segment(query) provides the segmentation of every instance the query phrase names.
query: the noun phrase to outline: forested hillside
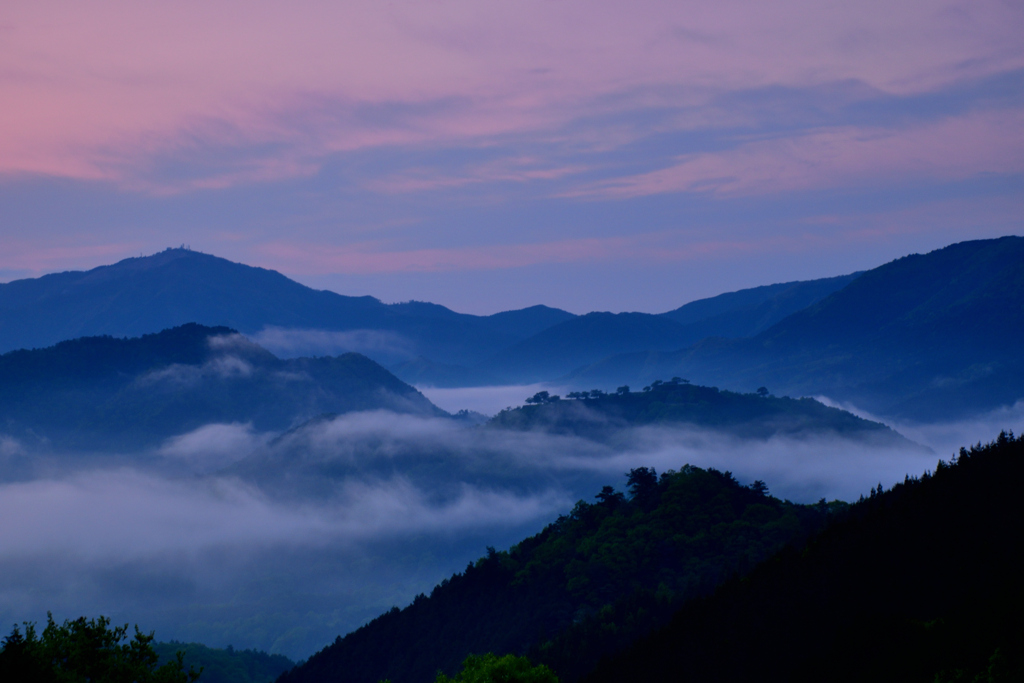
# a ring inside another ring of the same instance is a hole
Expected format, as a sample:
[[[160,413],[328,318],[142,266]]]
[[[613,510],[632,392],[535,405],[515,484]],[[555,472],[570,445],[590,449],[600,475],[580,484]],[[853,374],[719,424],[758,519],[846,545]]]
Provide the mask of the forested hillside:
[[[253,650],[237,650],[231,647],[223,649],[211,648],[201,644],[171,641],[153,643],[153,650],[158,655],[160,663],[176,661],[178,652],[182,654],[182,663],[186,669],[190,668],[201,672],[199,683],[271,683],[281,674],[294,666],[294,662],[281,655],[273,655]]]
[[[332,644],[280,679],[288,683],[336,680],[375,683],[383,678],[410,683],[432,681],[438,668],[451,675],[469,653],[527,653],[552,666],[564,681],[587,671],[605,653],[616,650],[662,622],[685,600],[705,594],[734,573],[746,571],[779,548],[807,537],[822,526],[838,504],[796,505],[770,497],[761,482],[742,487],[729,473],[686,466],[678,472],[657,473],[644,467],[630,471],[628,496],[605,486],[594,503],[582,502],[539,534],[501,552],[493,551],[403,609],[396,608]]]
[[[248,422],[258,429],[285,429],[324,412],[341,413],[355,410],[384,409],[428,415],[444,414],[423,396],[367,357],[353,353],[335,357],[280,359],[228,328],[190,324],[137,338],[92,337],[67,341],[45,349],[15,351],[0,355],[0,427],[5,433],[29,439],[44,438],[57,445],[84,448],[143,446],[211,423]]]
[[[918,479],[911,478],[887,491],[873,490],[871,497],[856,504],[802,550],[786,550],[743,579],[731,581],[711,597],[687,604],[674,618],[670,626],[644,640],[626,654],[604,663],[586,680],[591,683],[631,680],[654,681],[942,681],[1024,681],[1024,591],[1019,578],[1024,575],[1024,516],[1020,504],[1020,485],[1024,478],[1024,440],[1004,432],[995,443],[961,451],[953,461]]]
[[[759,393],[743,394],[695,384],[676,378],[667,382],[656,380],[641,391],[630,391],[626,385],[613,394],[598,390],[569,393],[566,399],[543,392],[530,399],[531,404],[501,412],[488,423],[488,427],[519,430],[543,430],[554,433],[571,434],[597,439],[614,439],[623,429],[645,426],[680,426],[728,432],[731,436],[762,439],[777,436],[837,435],[847,438],[869,440],[873,443],[911,445],[905,439],[885,425],[860,418],[846,411],[826,406],[810,398],[793,399],[771,396],[764,387]]]

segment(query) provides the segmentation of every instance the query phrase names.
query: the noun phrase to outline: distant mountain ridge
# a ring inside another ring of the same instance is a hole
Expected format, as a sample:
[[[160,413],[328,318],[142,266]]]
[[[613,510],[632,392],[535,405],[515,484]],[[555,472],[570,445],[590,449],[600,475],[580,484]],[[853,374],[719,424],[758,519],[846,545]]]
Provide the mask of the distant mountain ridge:
[[[767,385],[777,395],[824,396],[885,416],[916,420],[955,419],[1024,400],[1024,363],[1018,350],[1024,327],[1024,238],[1012,237],[959,243],[927,254],[907,256],[866,272],[803,282],[789,282],[733,292],[690,303],[664,314],[595,312],[579,316],[543,305],[486,316],[463,315],[436,304],[413,302],[386,305],[371,297],[351,297],[310,289],[278,273],[179,248],[83,272],[62,273],[0,285],[0,349],[51,345],[64,338],[105,334],[135,336],[190,322],[238,329],[282,356],[334,355],[352,350],[367,354],[406,381],[422,386],[459,387],[542,382],[612,388],[623,384],[642,385],[671,375],[743,392]]]
[[[78,448],[139,447],[213,423],[247,423],[259,430],[283,430],[320,414],[379,409],[434,416],[446,415],[417,391],[365,356],[353,353],[340,356],[282,360],[227,327],[207,327],[192,323],[138,338],[88,337],[67,341],[44,349],[15,351],[0,355],[0,431],[13,436],[44,437],[53,444]]]
[[[486,317],[457,313],[442,306],[418,302],[388,305],[370,296],[354,297],[308,288],[275,271],[253,267],[185,249],[169,249],[151,256],[132,258],[83,272],[67,272],[0,284],[0,352],[22,348],[43,348],[68,339],[95,335],[138,336],[189,323],[228,326],[250,336],[270,327],[304,330],[388,330],[409,341],[414,355],[423,354],[439,362],[475,362],[552,324],[573,317],[568,312],[541,306]],[[377,358],[383,363],[407,359],[385,354]]]
[[[387,305],[370,296],[354,297],[310,289],[274,271],[248,266],[179,247],[82,272],[67,272],[0,284],[0,352],[22,348],[43,348],[68,339],[96,335],[137,336],[192,322],[210,326],[223,325],[270,343],[283,335],[287,344],[279,351],[291,356],[334,354],[349,350],[363,353],[388,366],[406,381],[439,386],[471,386],[551,380],[610,355],[631,351],[680,349],[708,335],[732,337],[751,334],[799,303],[808,303],[827,294],[855,275],[755,288],[692,303],[664,314],[626,313],[594,313],[584,316],[541,305],[483,316],[458,313],[440,305],[415,301]],[[316,346],[327,337],[332,347]],[[329,332],[346,333],[330,340]]]
[[[732,292],[693,302],[663,314],[594,312],[561,321],[499,352],[482,363],[478,368],[492,376],[503,376],[516,383],[529,383],[559,378],[583,366],[615,354],[636,351],[670,351],[683,348],[709,337],[737,338],[754,336],[791,314],[821,300],[856,279],[861,273],[810,281],[788,282]]]
[[[799,281],[769,285],[722,294],[717,296],[692,302],[662,315],[684,325],[687,329],[690,344],[708,337],[738,338],[755,336],[790,315],[820,301],[831,294],[845,287],[863,273],[856,272],[851,274],[809,281]]]
[[[502,376],[516,383],[532,383],[557,378],[585,364],[591,363],[613,354],[636,349],[671,350],[684,346],[689,339],[684,327],[675,321],[661,316],[641,313],[624,313],[594,312],[559,323],[499,352],[481,364],[481,368],[494,375]]]
[[[964,242],[925,254],[904,257],[862,274],[844,288],[781,321],[753,338],[733,340],[707,339],[687,349],[670,352],[647,352],[612,356],[574,374],[572,382],[613,386],[620,383],[644,383],[658,377],[681,375],[699,382],[750,390],[763,384],[778,394],[821,395],[850,402],[879,414],[915,419],[943,419],[986,411],[1024,398],[1024,359],[1019,351],[1024,334],[1024,237],[1005,238]]]

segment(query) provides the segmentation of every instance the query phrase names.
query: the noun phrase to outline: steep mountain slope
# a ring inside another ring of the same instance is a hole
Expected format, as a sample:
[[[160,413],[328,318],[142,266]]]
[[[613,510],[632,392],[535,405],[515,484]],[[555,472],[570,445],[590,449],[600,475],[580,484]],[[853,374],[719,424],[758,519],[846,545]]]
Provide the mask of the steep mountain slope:
[[[1024,597],[1019,580],[1024,570],[1024,518],[1019,505],[1019,488],[1024,475],[1024,441],[1002,433],[996,443],[961,451],[957,461],[920,480],[911,480],[858,503],[801,551],[784,552],[756,569],[749,577],[729,582],[712,597],[687,604],[668,627],[643,641],[627,653],[598,667],[587,681],[824,681],[1010,681],[1024,678]]]
[[[700,381],[748,390],[763,384],[779,394],[822,395],[853,402],[876,413],[918,419],[937,419],[961,416],[994,408],[1024,398],[1024,360],[1019,351],[1024,332],[1024,237],[959,243],[927,254],[904,257],[863,274],[843,289],[783,320],[751,340],[707,340],[683,351],[668,353],[637,353],[605,359],[578,373],[574,381],[608,385],[644,382],[659,376],[681,375]]]
[[[686,326],[692,343],[708,337],[738,338],[755,336],[786,317],[815,303],[841,289],[860,276],[860,272],[847,275],[810,281],[800,281],[776,284],[742,290],[692,302],[662,315]]]
[[[594,664],[601,655],[629,641],[655,624],[655,614],[665,616],[686,599],[703,594],[736,571],[745,569],[787,543],[802,538],[822,526],[829,513],[828,505],[796,505],[768,496],[761,484],[743,488],[727,473],[684,466],[683,470],[658,475],[647,468],[632,470],[630,500],[606,486],[595,505],[580,501],[571,513],[505,552],[493,551],[401,610],[396,608],[333,643],[278,680],[282,683],[308,683],[339,680],[372,683],[385,679],[415,683],[432,681],[438,668],[451,675],[467,654],[491,651],[500,654],[538,652],[568,681]],[[549,642],[574,624],[591,626],[610,634],[605,617],[617,608],[632,624],[596,647],[573,651],[580,643],[571,639]]]
[[[0,356],[0,429],[9,435],[43,437],[56,444],[87,448],[144,445],[212,423],[249,422],[257,429],[283,429],[322,413],[385,408],[394,411],[430,415],[444,414],[419,393],[367,358],[358,354],[329,357],[281,360],[228,328],[190,324],[137,338],[90,337],[67,341],[46,349],[13,351]]]
[[[69,272],[0,284],[0,351],[48,346],[63,340],[93,335],[136,336],[191,322],[209,325],[225,325],[250,335],[268,327],[326,330],[372,330],[392,333],[398,340],[387,348],[364,348],[384,362],[403,360],[423,354],[439,362],[475,362],[572,314],[541,306],[487,317],[459,314],[440,306],[415,302],[388,306],[371,297],[351,297],[310,289],[272,270],[256,268],[185,249],[170,249],[151,256],[133,258],[85,272]]]

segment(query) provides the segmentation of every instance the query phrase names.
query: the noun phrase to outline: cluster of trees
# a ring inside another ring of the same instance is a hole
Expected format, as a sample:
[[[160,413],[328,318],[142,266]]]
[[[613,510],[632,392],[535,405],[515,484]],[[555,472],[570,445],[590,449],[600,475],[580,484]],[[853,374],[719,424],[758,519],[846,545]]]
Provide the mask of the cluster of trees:
[[[666,382],[658,380],[639,392],[630,392],[628,386],[621,386],[614,394],[597,390],[569,393],[568,397],[577,400],[564,400],[544,390],[527,399],[525,406],[502,411],[489,422],[490,427],[520,430],[543,430],[605,440],[625,428],[655,424],[692,424],[703,429],[726,430],[737,437],[766,438],[780,434],[805,434],[809,432],[827,432],[855,438],[863,437],[908,445],[904,439],[882,424],[862,419],[840,409],[828,407],[810,398],[796,399],[770,396],[765,386],[754,393],[740,393],[692,384],[678,376]]]
[[[744,577],[725,583],[714,595],[686,603],[665,629],[648,636],[619,657],[604,662],[587,677],[587,683],[628,680],[661,681],[693,680],[890,681],[933,683],[987,683],[1024,680],[1024,526],[1019,490],[1024,477],[1024,439],[1003,432],[995,442],[962,450],[950,463],[941,462],[934,473],[906,480],[887,491],[881,485],[842,514],[803,548],[785,550]]]
[[[660,380],[654,380],[650,385],[643,387],[643,392],[648,392],[666,385],[671,385],[690,384],[689,380],[678,377],[674,377],[667,382]],[[626,392],[628,394],[628,386],[625,386]]]
[[[278,678],[281,674],[294,666],[294,662],[282,655],[247,649],[235,649],[230,645],[226,648],[213,648],[197,643],[170,642],[154,642],[153,647],[162,663],[177,661],[179,655],[184,666],[203,671],[201,683],[270,683]]]
[[[624,396],[630,394],[630,385],[621,385],[612,394],[598,389],[587,391],[576,391],[567,393],[565,398],[578,400],[599,399],[610,396]],[[642,392],[648,392],[664,385],[673,385],[690,384],[689,380],[678,377],[674,377],[667,382],[660,380],[656,380],[650,385],[644,387]],[[551,396],[546,392],[540,392],[525,400],[529,404],[542,404],[560,400],[559,395]]]
[[[489,547],[487,555],[402,609],[396,608],[332,644],[280,679],[281,683],[333,680],[374,683],[382,679],[430,682],[439,669],[451,676],[468,654],[487,652],[521,655],[548,666],[564,681],[572,681],[589,671],[604,654],[620,649],[669,618],[688,599],[706,594],[730,576],[747,570],[788,543],[797,543],[820,528],[843,504],[796,505],[770,496],[763,485],[743,486],[729,473],[689,466],[660,474],[649,468],[631,469],[626,493],[606,485],[591,504],[583,501],[538,534],[502,552]]]
[[[513,655],[497,656],[492,653],[481,655],[471,655],[463,662],[462,669],[454,678],[447,677],[443,672],[438,674],[435,683],[559,683],[557,676],[545,665],[534,665],[526,658]]]
[[[35,683],[193,683],[201,674],[192,668],[185,670],[180,652],[172,661],[160,665],[158,655],[152,646],[153,634],[143,634],[136,626],[134,636],[130,640],[127,635],[128,626],[112,627],[109,618],[87,619],[83,617],[57,624],[49,614],[47,624],[40,634],[34,623],[24,623],[24,632],[16,625],[4,639],[0,655],[0,681],[31,681]]]

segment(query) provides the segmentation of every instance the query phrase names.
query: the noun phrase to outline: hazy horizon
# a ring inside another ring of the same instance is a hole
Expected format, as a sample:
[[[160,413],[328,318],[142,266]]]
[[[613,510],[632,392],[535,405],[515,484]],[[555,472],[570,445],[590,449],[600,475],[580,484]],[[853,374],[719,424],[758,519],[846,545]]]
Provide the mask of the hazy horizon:
[[[10,104],[0,114],[0,280],[91,267],[181,244],[247,264],[275,269],[309,286],[389,301],[426,300],[466,313],[484,314],[542,303],[579,313],[595,310],[661,312],[702,297],[770,283],[841,275],[964,240],[1022,233],[1024,162],[1024,10],[1004,0],[851,4],[710,2],[686,6],[654,0],[631,5],[574,2],[486,6],[455,0],[433,5],[361,3],[245,6],[231,3],[166,6],[7,3],[0,14],[5,69],[0,94]]]

